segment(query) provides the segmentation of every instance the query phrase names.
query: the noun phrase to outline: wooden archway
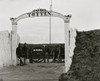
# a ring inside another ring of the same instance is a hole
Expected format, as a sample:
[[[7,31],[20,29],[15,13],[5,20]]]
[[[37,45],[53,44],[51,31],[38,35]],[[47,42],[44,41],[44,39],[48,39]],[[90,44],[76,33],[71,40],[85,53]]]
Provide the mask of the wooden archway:
[[[17,25],[19,20],[27,18],[31,18],[34,17],[32,18],[37,17],[51,17],[49,16],[53,17],[57,17],[60,18],[64,20],[65,28],[65,73],[68,69],[66,68],[68,67],[67,64],[69,53],[70,55],[69,48],[70,50],[69,43],[69,24],[71,16],[72,15],[63,15],[60,13],[53,11],[49,11],[45,9],[36,9],[31,12],[25,13],[21,15],[16,18],[10,18],[10,19],[12,23],[12,37],[11,41],[12,41],[11,45],[12,49],[11,47],[12,59],[12,64],[15,65],[17,64],[16,54],[17,40]]]

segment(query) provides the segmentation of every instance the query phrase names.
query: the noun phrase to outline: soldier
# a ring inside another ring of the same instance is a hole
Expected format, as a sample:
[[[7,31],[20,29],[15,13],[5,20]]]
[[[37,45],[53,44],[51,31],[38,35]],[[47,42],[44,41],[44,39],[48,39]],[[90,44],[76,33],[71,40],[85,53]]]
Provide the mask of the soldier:
[[[46,56],[47,62],[49,62],[50,56],[50,49],[47,45],[46,50]]]
[[[24,65],[26,65],[27,53],[27,44],[25,42],[24,45],[22,49],[23,57],[24,61]]]
[[[22,49],[20,44],[19,44],[16,50],[16,52],[19,63],[18,65],[23,65],[22,56]]]
[[[32,48],[30,48],[29,51],[29,62],[32,63],[33,63],[33,59]]]
[[[45,64],[46,61],[46,45],[43,45],[43,58]]]
[[[54,62],[58,61],[56,60],[58,56],[58,60],[59,59],[60,53],[60,47],[58,45],[55,49],[55,52],[53,58],[53,62]]]
[[[61,62],[62,60],[62,54],[63,50],[61,46],[59,45],[58,49],[59,49],[58,57],[58,61],[56,62]]]

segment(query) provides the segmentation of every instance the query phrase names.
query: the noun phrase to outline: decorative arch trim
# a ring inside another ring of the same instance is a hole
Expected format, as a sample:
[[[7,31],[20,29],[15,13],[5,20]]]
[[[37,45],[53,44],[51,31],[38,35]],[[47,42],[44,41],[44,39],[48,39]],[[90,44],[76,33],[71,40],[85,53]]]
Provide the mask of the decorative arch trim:
[[[53,11],[49,11],[45,9],[36,9],[31,12],[25,13],[21,15],[16,18],[10,18],[12,22],[13,25],[17,25],[17,22],[22,19],[34,17],[51,17],[49,16],[53,17],[57,17],[63,19],[65,23],[69,22],[69,18],[71,18],[71,15],[63,15],[60,13]]]

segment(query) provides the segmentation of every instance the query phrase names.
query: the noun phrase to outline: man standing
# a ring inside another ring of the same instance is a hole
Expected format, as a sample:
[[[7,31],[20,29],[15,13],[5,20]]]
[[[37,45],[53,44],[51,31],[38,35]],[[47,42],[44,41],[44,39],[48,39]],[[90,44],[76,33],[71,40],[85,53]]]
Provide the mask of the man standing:
[[[19,44],[16,50],[17,57],[18,59],[18,63],[19,61],[18,65],[23,65],[22,56],[22,49],[20,44]]]
[[[46,45],[43,45],[43,58],[45,64],[46,61]]]
[[[26,61],[27,55],[27,44],[25,42],[24,45],[22,49],[23,56],[24,60],[24,65],[26,65]]]
[[[32,51],[33,51],[31,47],[30,46],[29,53],[29,62],[32,63],[33,63],[33,56]]]
[[[53,62],[58,62],[58,61],[60,57],[60,48],[58,44],[55,48],[55,52],[53,56]]]
[[[50,56],[50,49],[48,45],[46,48],[46,56],[47,62],[49,62]]]

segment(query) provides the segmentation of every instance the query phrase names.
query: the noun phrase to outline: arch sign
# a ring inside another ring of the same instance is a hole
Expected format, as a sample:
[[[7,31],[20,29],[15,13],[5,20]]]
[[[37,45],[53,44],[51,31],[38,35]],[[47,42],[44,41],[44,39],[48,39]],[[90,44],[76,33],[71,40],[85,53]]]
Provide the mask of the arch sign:
[[[71,16],[72,15],[63,15],[60,13],[53,11],[49,10],[51,11],[49,11],[45,9],[36,9],[31,12],[25,13],[21,15],[16,18],[10,18],[10,19],[12,23],[12,41],[11,45],[12,49],[11,48],[12,58],[12,64],[15,65],[17,64],[16,53],[16,47],[18,46],[17,39],[18,39],[17,32],[17,24],[19,20],[27,18],[31,18],[34,17],[32,18],[37,17],[56,17],[60,18],[64,20],[65,28],[65,72],[66,72],[68,67],[67,63],[69,54],[70,53],[69,50],[70,49],[69,46],[69,23]]]

